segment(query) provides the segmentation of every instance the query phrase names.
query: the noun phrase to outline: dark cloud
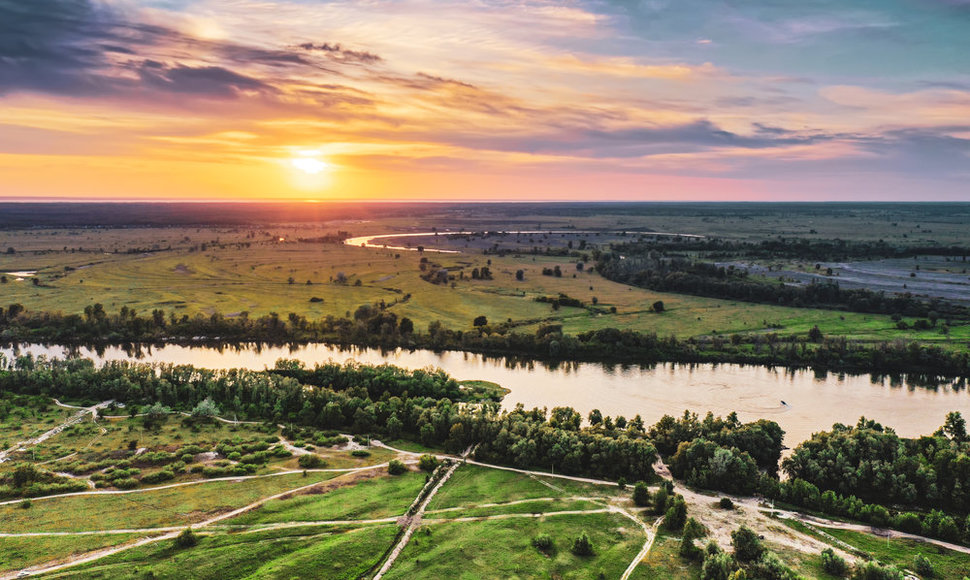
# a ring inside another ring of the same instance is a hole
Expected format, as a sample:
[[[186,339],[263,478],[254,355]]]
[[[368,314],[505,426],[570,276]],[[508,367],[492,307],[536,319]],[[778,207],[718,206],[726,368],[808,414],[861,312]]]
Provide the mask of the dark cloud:
[[[218,66],[192,67],[181,65],[171,67],[152,61],[145,61],[138,71],[139,77],[147,88],[161,90],[175,93],[195,95],[216,98],[234,98],[245,92],[273,93],[275,89],[261,81]]]
[[[362,63],[375,63],[384,60],[378,55],[370,52],[345,49],[340,44],[332,43],[328,43],[316,44],[307,42],[295,46],[302,51],[324,53],[331,55],[345,61],[354,61]]]
[[[141,97],[146,90],[220,98],[236,98],[242,94],[257,93],[264,96],[280,92],[272,86],[276,70],[291,67],[310,68],[340,76],[340,65],[365,65],[382,62],[378,55],[369,52],[344,49],[338,44],[307,44],[284,49],[254,47],[227,41],[213,41],[197,39],[169,28],[130,20],[101,3],[90,0],[0,0],[0,95],[17,91],[40,92],[82,97],[98,96]],[[180,62],[186,52],[194,57],[191,65]],[[327,59],[313,58],[309,53],[326,53]]]
[[[107,89],[101,77],[105,54],[117,39],[115,32],[117,24],[111,14],[86,0],[0,0],[0,94],[16,90],[29,90],[75,94],[101,93]]]

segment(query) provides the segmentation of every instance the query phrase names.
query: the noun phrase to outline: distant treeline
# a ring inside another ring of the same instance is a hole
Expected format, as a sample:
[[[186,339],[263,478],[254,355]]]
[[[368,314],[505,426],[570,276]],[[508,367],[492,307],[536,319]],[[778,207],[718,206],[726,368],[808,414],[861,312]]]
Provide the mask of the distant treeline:
[[[939,299],[921,300],[908,293],[892,294],[864,289],[844,289],[834,282],[816,282],[799,285],[785,284],[782,280],[770,281],[751,279],[745,269],[719,266],[713,263],[681,257],[666,257],[644,247],[643,254],[599,253],[596,267],[600,274],[610,280],[662,292],[671,292],[701,296],[794,307],[835,309],[857,312],[941,319],[970,319],[970,308]]]
[[[0,341],[7,343],[37,342],[76,345],[140,343],[225,343],[258,342],[278,344],[316,342],[391,348],[424,348],[436,350],[460,350],[498,356],[528,357],[533,359],[648,364],[663,362],[692,363],[732,363],[816,369],[826,371],[919,376],[932,383],[937,377],[970,378],[970,354],[912,342],[855,343],[840,337],[825,337],[821,330],[803,338],[793,335],[765,334],[680,338],[609,328],[564,336],[558,326],[541,327],[534,333],[517,333],[507,323],[465,330],[451,330],[433,321],[423,333],[412,322],[380,306],[361,305],[351,318],[324,317],[313,321],[293,313],[284,318],[274,314],[251,319],[246,313],[230,318],[215,314],[210,316],[180,317],[156,309],[148,316],[141,316],[124,306],[117,314],[109,314],[99,304],[87,307],[83,315],[25,311],[19,304],[0,309]]]
[[[731,240],[713,237],[687,237],[665,238],[660,237],[647,242],[639,241],[611,245],[611,251],[625,255],[641,255],[649,251],[658,252],[687,252],[703,254],[707,258],[785,259],[822,262],[843,261],[851,259],[906,258],[918,256],[935,255],[959,258],[958,261],[967,262],[970,251],[970,247],[958,246],[894,244],[881,240],[876,241],[832,239],[774,238],[756,241]]]

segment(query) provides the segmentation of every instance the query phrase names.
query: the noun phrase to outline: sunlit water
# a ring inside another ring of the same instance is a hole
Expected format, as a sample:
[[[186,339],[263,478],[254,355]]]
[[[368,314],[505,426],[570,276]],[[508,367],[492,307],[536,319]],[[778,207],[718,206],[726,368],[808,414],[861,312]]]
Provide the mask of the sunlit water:
[[[970,417],[970,396],[964,387],[945,383],[932,388],[908,385],[866,375],[852,376],[735,365],[686,365],[664,364],[646,367],[567,362],[555,367],[536,362],[524,363],[470,353],[342,348],[321,343],[288,347],[245,346],[221,348],[171,345],[128,351],[120,347],[108,347],[100,354],[88,348],[77,349],[77,354],[98,361],[131,359],[142,361],[193,365],[208,368],[245,368],[259,370],[273,366],[278,358],[292,358],[304,361],[308,366],[332,360],[338,362],[352,360],[372,364],[388,363],[407,368],[439,367],[457,379],[481,379],[495,382],[511,390],[502,403],[508,409],[519,403],[531,407],[571,406],[585,415],[595,407],[608,415],[625,415],[628,419],[639,413],[649,425],[665,414],[680,415],[686,408],[704,415],[709,410],[720,416],[736,410],[743,422],[763,418],[775,420],[787,431],[786,443],[792,446],[837,422],[853,424],[863,415],[892,427],[903,437],[933,433],[943,422],[947,412],[957,410]],[[25,345],[16,352],[63,358],[68,350],[57,346]],[[9,357],[14,353],[8,348],[0,351]]]

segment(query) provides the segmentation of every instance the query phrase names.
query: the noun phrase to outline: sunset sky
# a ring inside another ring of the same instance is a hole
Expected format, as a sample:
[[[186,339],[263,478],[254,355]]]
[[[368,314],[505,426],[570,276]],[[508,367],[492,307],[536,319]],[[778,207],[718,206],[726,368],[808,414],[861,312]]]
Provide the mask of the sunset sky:
[[[503,1],[129,0],[0,0],[0,197],[249,199],[666,200],[970,200],[970,0],[779,0]]]

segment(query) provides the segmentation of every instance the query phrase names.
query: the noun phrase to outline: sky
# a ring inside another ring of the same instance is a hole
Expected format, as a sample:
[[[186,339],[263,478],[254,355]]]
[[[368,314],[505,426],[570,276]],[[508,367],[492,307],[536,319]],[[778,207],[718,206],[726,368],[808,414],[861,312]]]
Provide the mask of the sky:
[[[682,0],[596,1],[273,0],[0,0],[0,198],[146,199],[659,200],[855,201],[934,200],[970,201],[970,0]]]

